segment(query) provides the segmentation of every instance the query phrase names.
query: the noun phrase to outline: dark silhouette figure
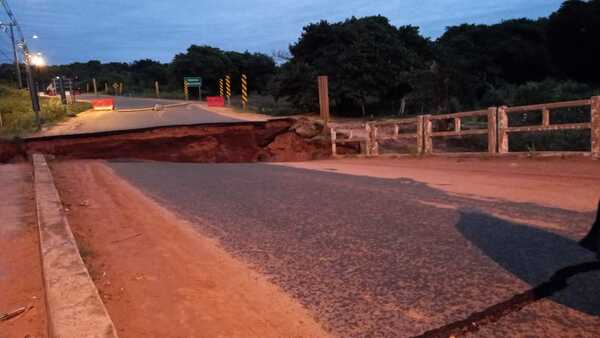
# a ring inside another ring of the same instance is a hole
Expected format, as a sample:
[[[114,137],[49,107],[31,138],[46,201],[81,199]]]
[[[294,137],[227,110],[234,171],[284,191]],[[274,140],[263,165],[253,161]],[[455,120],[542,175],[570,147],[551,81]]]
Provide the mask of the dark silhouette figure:
[[[598,259],[600,259],[600,202],[599,200],[597,214],[595,222],[587,236],[580,241],[580,245],[585,248],[594,252],[596,252]]]

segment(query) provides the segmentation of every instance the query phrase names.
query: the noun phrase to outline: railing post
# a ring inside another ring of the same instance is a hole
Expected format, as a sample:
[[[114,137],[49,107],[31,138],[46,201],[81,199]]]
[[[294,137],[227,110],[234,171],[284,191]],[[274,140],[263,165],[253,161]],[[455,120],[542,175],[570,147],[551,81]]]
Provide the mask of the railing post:
[[[370,140],[371,138],[371,146],[370,155],[379,155],[378,133],[378,129],[376,126],[372,126],[371,129]]]
[[[331,144],[332,156],[337,156],[336,133],[335,128],[331,128],[330,130],[331,136]]]
[[[367,137],[365,143],[365,149],[364,149],[366,157],[367,156],[369,156],[371,152],[371,132],[370,125],[367,123],[365,123],[365,130]]]
[[[431,115],[428,114],[423,116],[423,153],[426,154],[430,154],[433,152],[432,133],[432,128]]]
[[[417,153],[421,156],[424,152],[424,137],[423,133],[424,127],[424,117],[421,115],[417,117],[417,132],[416,130],[417,136]]]
[[[509,152],[509,136],[507,131],[508,127],[508,117],[507,112],[508,106],[502,106],[498,108],[498,152],[501,154],[505,154]]]
[[[591,98],[591,152],[593,157],[600,158],[600,96],[595,96]]]
[[[488,126],[488,152],[491,154],[497,154],[497,126],[497,107],[489,107],[487,116]]]
[[[454,120],[454,128],[457,133],[461,131],[461,118],[459,117],[455,117]]]
[[[549,127],[550,125],[550,110],[546,108],[545,107],[542,111],[542,125],[545,127]]]

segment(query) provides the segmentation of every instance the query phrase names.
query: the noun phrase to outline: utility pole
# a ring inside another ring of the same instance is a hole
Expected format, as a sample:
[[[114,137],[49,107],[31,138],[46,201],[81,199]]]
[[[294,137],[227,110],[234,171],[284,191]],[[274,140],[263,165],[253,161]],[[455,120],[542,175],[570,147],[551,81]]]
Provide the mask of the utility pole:
[[[21,29],[8,4],[5,0],[0,0],[0,4],[1,4],[10,20],[10,24],[11,32],[14,33],[13,27],[17,29],[20,39],[19,46],[22,50],[25,67],[26,75],[26,79],[30,94],[31,95],[32,107],[36,117],[36,122],[38,130],[41,129],[40,104],[38,94],[36,90],[30,63],[31,63],[31,55],[28,48],[26,43]],[[13,47],[17,46],[13,42]],[[12,39],[12,33],[11,36]]]
[[[10,23],[12,24],[8,24],[10,32],[10,36],[13,49],[13,53],[16,70],[18,84],[18,88],[21,89],[23,88],[22,78],[19,61],[17,53],[17,49],[14,34],[14,24]]]
[[[32,108],[35,113],[36,117],[36,122],[38,130],[41,129],[40,106],[39,97],[35,87],[35,84],[32,72],[29,57],[29,53],[24,46],[25,59],[26,58],[25,62],[25,66],[27,85],[28,86],[32,102]]]

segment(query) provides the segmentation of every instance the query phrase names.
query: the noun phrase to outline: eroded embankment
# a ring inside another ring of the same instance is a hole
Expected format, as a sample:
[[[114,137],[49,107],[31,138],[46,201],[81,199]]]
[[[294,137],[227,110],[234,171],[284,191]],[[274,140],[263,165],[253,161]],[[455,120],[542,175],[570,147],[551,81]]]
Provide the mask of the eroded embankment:
[[[29,138],[19,143],[11,142],[0,143],[0,162],[7,162],[35,153],[49,154],[61,158],[99,159],[122,158],[181,162],[215,162],[302,161],[327,157],[330,153],[328,137],[323,135],[323,125],[307,119],[279,119],[262,122],[243,122],[159,127],[131,130],[96,133]]]

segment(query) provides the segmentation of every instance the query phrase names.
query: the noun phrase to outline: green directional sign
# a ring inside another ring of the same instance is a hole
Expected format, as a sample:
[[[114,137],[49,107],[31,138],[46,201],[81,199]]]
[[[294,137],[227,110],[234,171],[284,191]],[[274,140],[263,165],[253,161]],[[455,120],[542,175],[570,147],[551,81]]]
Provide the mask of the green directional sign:
[[[184,77],[184,80],[188,87],[201,87],[202,85],[202,78],[200,77]]]

